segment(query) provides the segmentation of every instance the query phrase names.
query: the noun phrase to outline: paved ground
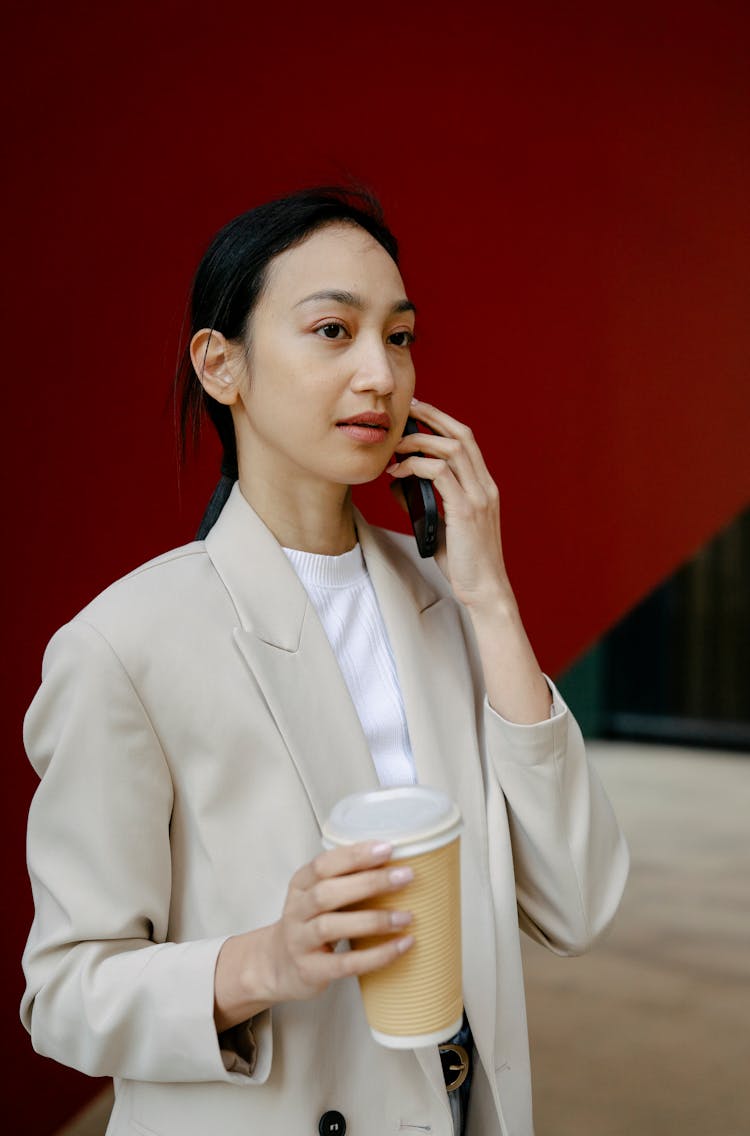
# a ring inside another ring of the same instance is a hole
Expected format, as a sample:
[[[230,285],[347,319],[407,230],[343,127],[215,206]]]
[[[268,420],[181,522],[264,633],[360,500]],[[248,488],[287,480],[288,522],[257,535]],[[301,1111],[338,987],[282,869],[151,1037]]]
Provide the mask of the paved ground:
[[[685,749],[593,743],[589,747],[629,840],[632,862],[629,883],[616,922],[603,943],[587,956],[561,960],[526,940],[524,946],[538,1136],[750,1136],[750,755],[725,755]]]
[[[750,756],[663,747],[592,742],[589,749],[613,801],[630,843],[632,862],[629,884],[614,927],[591,954],[575,959],[560,959],[524,939],[537,1136],[750,1136]],[[102,1136],[111,1098],[106,1094],[60,1136]]]

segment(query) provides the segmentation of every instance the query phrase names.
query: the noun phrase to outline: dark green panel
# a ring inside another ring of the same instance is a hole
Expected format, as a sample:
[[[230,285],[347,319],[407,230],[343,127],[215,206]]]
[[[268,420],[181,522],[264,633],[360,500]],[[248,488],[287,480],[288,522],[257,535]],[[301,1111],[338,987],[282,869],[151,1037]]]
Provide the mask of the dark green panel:
[[[750,750],[750,510],[745,512],[648,596],[560,678],[559,685],[587,736],[632,738]]]

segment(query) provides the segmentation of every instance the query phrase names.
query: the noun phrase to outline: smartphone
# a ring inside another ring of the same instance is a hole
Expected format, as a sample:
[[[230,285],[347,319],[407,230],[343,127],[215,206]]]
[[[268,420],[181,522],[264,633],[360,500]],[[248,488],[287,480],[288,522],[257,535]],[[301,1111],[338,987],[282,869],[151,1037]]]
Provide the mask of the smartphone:
[[[438,509],[434,490],[430,480],[413,476],[409,476],[401,481],[418,549],[421,557],[426,558],[434,555],[437,547],[438,525]],[[408,417],[404,431],[404,436],[419,432],[418,425],[414,418]],[[410,455],[396,454],[398,461],[403,460]]]

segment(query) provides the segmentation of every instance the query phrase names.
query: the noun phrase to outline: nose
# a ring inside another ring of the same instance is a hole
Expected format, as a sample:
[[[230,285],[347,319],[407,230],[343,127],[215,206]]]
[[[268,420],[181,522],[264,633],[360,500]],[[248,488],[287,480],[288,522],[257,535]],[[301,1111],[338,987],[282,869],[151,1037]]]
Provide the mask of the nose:
[[[378,337],[372,337],[361,343],[351,384],[353,390],[360,392],[372,391],[383,396],[391,395],[395,387],[395,379],[392,364],[385,345]]]

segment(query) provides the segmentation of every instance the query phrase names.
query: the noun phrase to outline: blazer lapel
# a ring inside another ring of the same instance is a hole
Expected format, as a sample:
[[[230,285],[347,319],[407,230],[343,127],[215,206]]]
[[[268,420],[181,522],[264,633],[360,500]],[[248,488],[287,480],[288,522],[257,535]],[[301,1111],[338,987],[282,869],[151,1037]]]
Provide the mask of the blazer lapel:
[[[465,1001],[476,1043],[485,1054],[493,1054],[495,1037],[496,967],[494,925],[488,869],[488,840],[477,719],[481,714],[465,651],[460,648],[464,630],[453,598],[441,595],[388,533],[370,527],[358,513],[356,520],[359,538],[395,656],[419,782],[446,791],[459,806],[465,824],[461,839],[462,911],[462,941]],[[484,980],[480,987],[472,978],[481,974]]]
[[[220,517],[206,539],[207,552],[227,588],[239,616],[234,636],[237,647],[268,705],[308,795],[320,827],[337,799],[358,790],[378,787],[377,776],[356,710],[323,628],[304,589],[277,541],[243,497],[236,483]]]

